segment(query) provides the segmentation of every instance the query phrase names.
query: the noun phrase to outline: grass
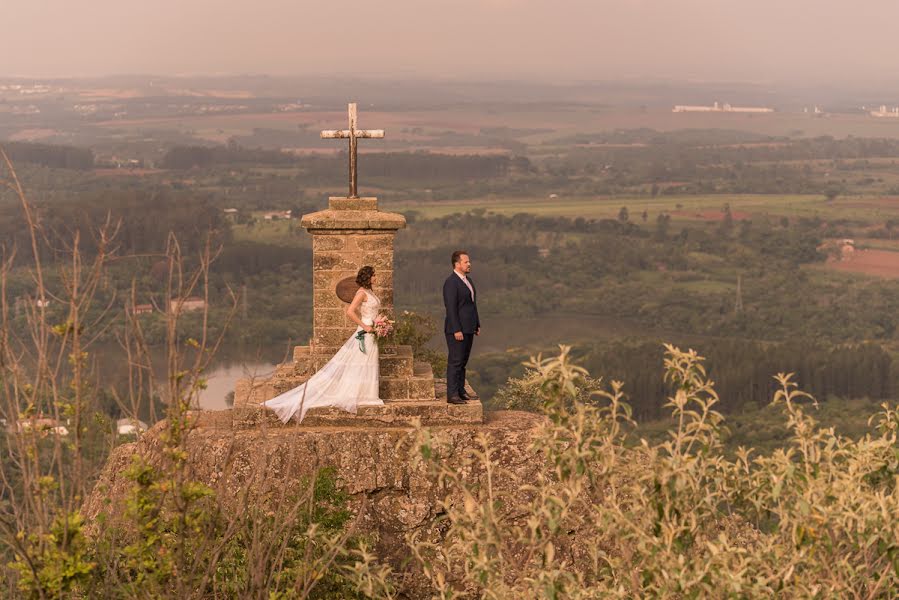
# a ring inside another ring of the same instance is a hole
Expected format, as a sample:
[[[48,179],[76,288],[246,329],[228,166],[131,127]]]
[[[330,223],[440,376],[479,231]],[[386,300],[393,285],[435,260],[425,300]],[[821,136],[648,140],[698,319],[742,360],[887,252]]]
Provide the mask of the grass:
[[[383,202],[384,209],[398,212],[416,211],[426,218],[437,218],[480,208],[499,214],[510,215],[526,213],[544,216],[563,216],[573,218],[616,218],[622,206],[627,207],[633,222],[642,223],[640,215],[646,209],[650,225],[661,212],[672,214],[672,221],[684,223],[713,222],[711,218],[723,213],[724,204],[728,204],[739,222],[741,213],[747,213],[750,219],[761,217],[813,218],[818,217],[829,220],[842,219],[880,224],[887,219],[899,217],[899,203],[882,202],[879,196],[855,196],[839,197],[831,203],[822,195],[803,195],[721,194],[650,197],[564,197],[552,199],[546,198],[480,198],[448,201],[418,202]]]
[[[721,212],[725,204],[730,204],[732,211],[792,217],[824,215],[838,209],[839,200],[829,206],[823,196],[815,195],[723,195],[670,196],[658,197],[604,197],[518,198],[486,199],[482,198],[450,201],[420,202],[384,202],[384,209],[395,211],[417,211],[425,218],[436,218],[480,208],[499,214],[512,215],[519,213],[527,213],[546,216],[557,216],[593,218],[616,218],[621,207],[626,205],[634,222],[640,222],[640,213],[646,209],[652,222],[660,212],[678,212],[674,220],[693,221],[705,219],[692,216],[688,213]]]
[[[278,220],[266,221],[261,218],[262,212],[255,214],[257,221],[254,225],[243,225],[235,224],[232,228],[232,233],[235,241],[248,241],[286,246],[310,246],[310,238],[301,227],[298,220]]]
[[[532,197],[512,198],[479,198],[449,201],[412,202],[402,201],[381,201],[381,210],[397,212],[414,212],[424,218],[437,218],[484,208],[493,213],[510,216],[521,213],[545,216],[583,217],[588,219],[617,218],[620,208],[627,206],[633,222],[643,225],[640,215],[644,209],[649,214],[646,226],[653,227],[656,217],[662,213],[672,214],[672,223],[682,225],[695,224],[716,225],[710,218],[721,214],[725,204],[729,204],[734,214],[748,213],[749,219],[766,218],[802,218],[845,219],[881,224],[888,218],[899,217],[899,202],[895,205],[878,201],[877,197],[840,197],[830,203],[821,195],[749,195],[724,194],[660,197],[566,197],[554,199]],[[259,212],[255,226],[238,225],[234,227],[235,239],[294,245],[302,243],[299,236],[291,232],[291,226],[300,227],[297,221],[263,221]],[[867,246],[899,251],[899,241],[879,240],[864,240]]]
[[[476,133],[483,127],[502,127],[550,130],[519,137],[528,144],[552,144],[559,138],[575,134],[647,127],[662,131],[697,128],[701,129],[722,128],[778,136],[814,137],[819,135],[870,137],[899,137],[899,123],[894,120],[874,119],[866,115],[831,115],[827,118],[815,118],[799,112],[779,112],[768,115],[722,114],[674,114],[667,107],[645,111],[624,107],[573,106],[564,103],[559,105],[515,106],[513,110],[491,110],[490,105],[408,109],[399,112],[383,111],[366,111],[363,118],[366,126],[386,128],[390,137],[401,136],[402,129],[417,128],[435,132],[450,131]],[[249,135],[257,128],[297,131],[297,125],[301,124],[311,129],[333,127],[345,121],[343,106],[333,105],[330,111],[303,111],[292,113],[253,113],[184,115],[104,121],[99,126],[121,130],[146,131],[156,129],[171,129],[216,137],[235,135]]]
[[[872,249],[899,252],[899,239],[858,238],[857,238],[856,239],[856,247],[862,249]],[[897,231],[895,235],[899,235],[899,231]]]

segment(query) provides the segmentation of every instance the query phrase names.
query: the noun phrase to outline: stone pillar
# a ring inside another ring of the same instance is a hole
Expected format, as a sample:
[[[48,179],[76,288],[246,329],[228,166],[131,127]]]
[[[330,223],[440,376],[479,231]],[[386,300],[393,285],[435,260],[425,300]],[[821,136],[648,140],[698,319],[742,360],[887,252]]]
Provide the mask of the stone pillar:
[[[355,278],[358,269],[365,265],[374,266],[377,276],[373,291],[382,301],[382,312],[393,314],[393,250],[396,231],[406,226],[403,215],[378,211],[376,198],[347,198],[331,197],[328,210],[304,215],[300,223],[313,237],[313,335],[310,345],[316,363],[329,359],[357,327],[345,314],[348,304],[339,299],[336,292],[337,284],[346,278]]]

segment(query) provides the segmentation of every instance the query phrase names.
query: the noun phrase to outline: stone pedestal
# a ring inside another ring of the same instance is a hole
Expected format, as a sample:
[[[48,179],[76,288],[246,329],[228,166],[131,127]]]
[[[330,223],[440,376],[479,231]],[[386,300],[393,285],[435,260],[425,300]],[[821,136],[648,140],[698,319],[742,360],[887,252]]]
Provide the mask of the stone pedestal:
[[[328,210],[303,215],[301,223],[313,237],[313,335],[308,346],[296,346],[291,361],[278,365],[272,377],[264,381],[239,380],[235,392],[235,408],[242,408],[259,404],[303,383],[325,364],[356,330],[356,325],[346,315],[347,304],[336,293],[338,284],[348,278],[355,278],[358,269],[365,265],[374,266],[377,276],[373,291],[381,301],[383,314],[393,315],[393,258],[395,233],[406,225],[403,215],[378,211],[376,198],[339,198],[331,197]],[[467,409],[446,410],[445,399],[437,399],[434,376],[430,365],[415,361],[410,346],[394,346],[382,341],[379,346],[380,366],[379,398],[385,402],[385,407],[365,410],[369,417],[399,423],[418,417],[427,422],[429,415],[439,415],[439,422],[476,422],[484,418],[480,402],[470,403]],[[335,409],[311,409],[305,418],[312,423]],[[345,413],[338,418],[353,418]]]
[[[328,210],[304,215],[300,223],[313,236],[313,335],[311,344],[317,354],[326,354],[329,350],[336,351],[356,329],[356,325],[345,314],[347,304],[337,297],[336,286],[342,280],[355,277],[359,268],[366,265],[374,267],[378,276],[373,291],[381,300],[383,313],[393,314],[393,262],[394,240],[396,232],[406,226],[405,218],[399,214],[378,211],[376,198],[337,198],[331,197]]]

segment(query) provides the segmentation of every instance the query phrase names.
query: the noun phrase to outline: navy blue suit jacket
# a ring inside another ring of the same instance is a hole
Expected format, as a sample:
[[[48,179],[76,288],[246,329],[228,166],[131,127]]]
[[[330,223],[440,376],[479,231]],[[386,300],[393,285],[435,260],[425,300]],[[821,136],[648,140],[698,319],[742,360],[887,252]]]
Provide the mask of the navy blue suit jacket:
[[[480,327],[480,323],[476,303],[472,298],[472,294],[459,276],[454,271],[446,280],[443,287],[443,297],[446,310],[445,327],[445,334],[453,334],[460,331],[464,334],[474,334]],[[467,277],[469,284],[476,290],[474,283],[471,278]],[[475,290],[475,298],[478,296]]]

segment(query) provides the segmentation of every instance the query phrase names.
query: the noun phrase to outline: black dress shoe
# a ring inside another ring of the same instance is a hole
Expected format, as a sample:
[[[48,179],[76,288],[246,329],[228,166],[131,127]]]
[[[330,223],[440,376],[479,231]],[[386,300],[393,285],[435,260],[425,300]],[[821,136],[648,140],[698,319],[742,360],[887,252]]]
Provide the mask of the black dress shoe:
[[[460,397],[458,396],[455,396],[448,398],[447,402],[449,403],[447,404],[461,405],[466,403],[466,401]]]
[[[465,392],[459,394],[459,398],[466,402],[471,401],[471,397],[464,393]]]

